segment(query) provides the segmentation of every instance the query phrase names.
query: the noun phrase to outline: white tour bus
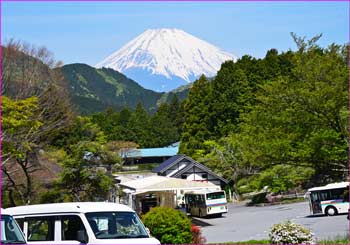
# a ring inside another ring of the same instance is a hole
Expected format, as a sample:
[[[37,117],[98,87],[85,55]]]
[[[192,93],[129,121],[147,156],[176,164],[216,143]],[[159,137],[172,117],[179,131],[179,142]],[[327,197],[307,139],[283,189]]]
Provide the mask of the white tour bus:
[[[33,205],[16,207],[6,209],[17,221],[23,231],[28,244],[124,244],[161,244],[158,240],[151,237],[149,233],[133,210],[124,205],[114,203],[102,202],[79,202],[75,203],[68,203],[46,204]]]
[[[26,242],[22,232],[19,227],[15,220],[9,215],[7,211],[1,208],[1,216],[0,220],[1,234],[1,242],[0,244],[25,244]]]
[[[224,213],[228,212],[226,195],[224,191],[199,191],[195,192],[184,193],[185,202],[186,212],[192,215],[202,217],[210,215],[217,215],[221,216]]]
[[[309,200],[311,214],[325,214],[330,216],[342,213],[347,213],[349,206],[349,182],[343,182],[339,183],[335,183],[329,184],[325,186],[317,187],[312,188],[307,191],[306,196]]]

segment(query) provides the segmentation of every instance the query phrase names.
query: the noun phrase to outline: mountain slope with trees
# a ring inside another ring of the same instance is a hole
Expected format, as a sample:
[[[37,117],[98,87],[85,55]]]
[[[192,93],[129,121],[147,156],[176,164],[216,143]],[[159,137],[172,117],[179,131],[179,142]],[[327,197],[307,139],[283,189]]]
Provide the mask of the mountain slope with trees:
[[[161,93],[146,89],[142,87],[136,82],[128,78],[122,74],[110,68],[106,68],[96,69],[85,64],[70,64],[62,67],[61,69],[65,78],[69,84],[68,86],[71,99],[77,112],[83,114],[91,114],[95,112],[103,111],[110,107],[119,111],[125,107],[132,109],[135,109],[139,103],[149,112],[155,112],[161,103],[169,103],[174,95],[177,94],[179,99],[182,100],[187,97],[188,89],[187,85],[181,89],[167,93]]]

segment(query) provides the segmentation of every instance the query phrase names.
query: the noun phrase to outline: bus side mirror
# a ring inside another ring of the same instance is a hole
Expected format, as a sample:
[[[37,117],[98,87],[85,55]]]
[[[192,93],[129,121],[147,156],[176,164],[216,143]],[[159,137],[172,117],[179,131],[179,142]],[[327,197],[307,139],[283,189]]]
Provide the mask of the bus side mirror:
[[[148,234],[149,235],[151,235],[150,230],[148,227],[145,227],[146,231]]]
[[[77,240],[82,243],[85,244],[87,244],[89,239],[88,240],[88,236],[85,230],[81,230],[77,231]]]

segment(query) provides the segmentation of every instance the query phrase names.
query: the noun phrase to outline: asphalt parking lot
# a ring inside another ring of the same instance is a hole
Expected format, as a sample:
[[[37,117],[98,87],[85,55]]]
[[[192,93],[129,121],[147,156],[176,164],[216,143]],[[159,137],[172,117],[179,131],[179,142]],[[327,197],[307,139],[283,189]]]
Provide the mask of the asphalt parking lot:
[[[207,238],[207,243],[230,242],[235,242],[249,240],[253,239],[256,240],[264,239],[268,238],[268,234],[270,227],[274,224],[290,220],[293,222],[300,224],[310,229],[314,234],[317,239],[323,239],[332,238],[338,235],[344,235],[348,234],[349,228],[349,224],[346,215],[328,216],[310,216],[309,207],[307,202],[300,202],[300,203],[277,205],[261,207],[248,207],[243,204],[229,204],[229,212],[220,218],[194,218],[194,223],[201,227],[203,235]]]

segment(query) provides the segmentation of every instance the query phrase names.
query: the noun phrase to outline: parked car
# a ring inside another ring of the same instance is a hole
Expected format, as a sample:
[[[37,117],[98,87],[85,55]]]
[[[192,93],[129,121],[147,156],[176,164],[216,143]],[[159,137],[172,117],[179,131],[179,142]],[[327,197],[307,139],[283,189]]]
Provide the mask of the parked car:
[[[23,234],[17,223],[13,217],[9,215],[7,211],[6,210],[1,208],[1,220],[0,218],[1,225],[0,223],[1,230],[0,235],[1,233],[1,244],[25,244],[26,242]]]
[[[127,206],[121,204],[102,202],[78,202],[74,203],[45,204],[15,207],[6,209],[15,218],[20,225],[22,229],[28,244],[91,244],[161,244],[158,240],[150,236],[150,235],[135,212]]]

